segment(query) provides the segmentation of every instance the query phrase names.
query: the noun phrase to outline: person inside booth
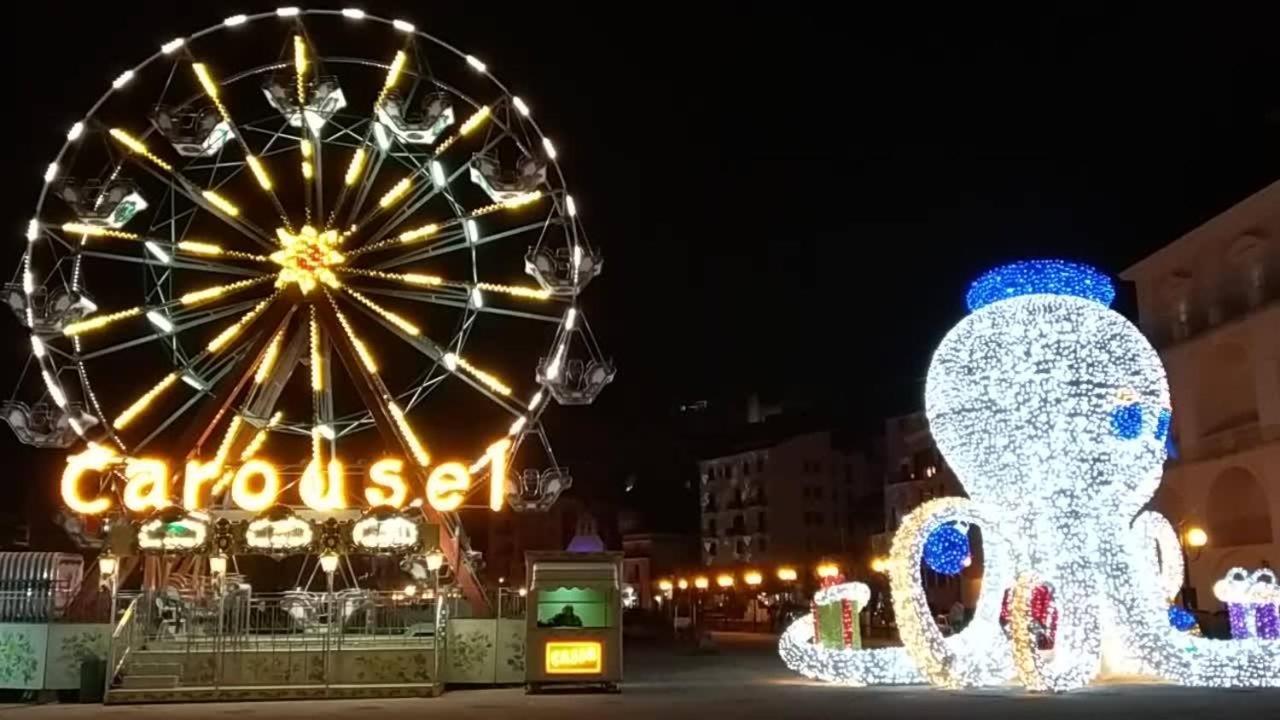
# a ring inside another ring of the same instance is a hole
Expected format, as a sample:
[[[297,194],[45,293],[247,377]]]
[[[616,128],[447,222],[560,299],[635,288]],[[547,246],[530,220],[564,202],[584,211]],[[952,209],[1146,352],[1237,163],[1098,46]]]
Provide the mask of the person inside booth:
[[[551,626],[556,627],[582,627],[583,623],[580,617],[576,615],[572,605],[565,605],[562,610],[551,619]]]

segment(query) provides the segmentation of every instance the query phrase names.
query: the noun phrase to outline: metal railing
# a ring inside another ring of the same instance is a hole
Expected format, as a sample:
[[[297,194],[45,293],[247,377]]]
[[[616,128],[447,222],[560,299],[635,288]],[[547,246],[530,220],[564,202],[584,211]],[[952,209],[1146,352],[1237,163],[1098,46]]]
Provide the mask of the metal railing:
[[[432,651],[436,649],[436,600],[433,591],[408,596],[402,592],[344,590],[333,593],[297,591],[256,595],[246,584],[229,583],[220,593],[216,588],[172,589],[117,600],[117,607],[123,610],[112,637],[112,678],[122,683],[129,675],[173,676],[178,686],[207,687],[266,685],[271,686],[349,684],[360,682],[358,674],[349,672],[351,658],[358,655],[367,666],[399,650]],[[438,678],[438,667],[433,660],[432,678]]]

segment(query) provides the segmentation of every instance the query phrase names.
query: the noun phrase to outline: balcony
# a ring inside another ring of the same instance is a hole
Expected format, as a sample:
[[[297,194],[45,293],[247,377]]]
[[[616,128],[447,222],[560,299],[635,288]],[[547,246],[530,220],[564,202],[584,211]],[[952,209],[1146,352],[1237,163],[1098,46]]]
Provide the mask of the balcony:
[[[1274,281],[1256,291],[1252,297],[1238,289],[1221,293],[1210,301],[1195,304],[1189,309],[1185,323],[1177,323],[1168,318],[1154,318],[1149,322],[1143,323],[1143,330],[1155,347],[1161,351],[1196,338],[1219,327],[1254,314],[1280,307],[1280,281]]]
[[[1176,462],[1194,462],[1207,460],[1243,452],[1268,443],[1280,442],[1280,425],[1271,425],[1263,426],[1256,422],[1215,432],[1202,438],[1183,453]]]

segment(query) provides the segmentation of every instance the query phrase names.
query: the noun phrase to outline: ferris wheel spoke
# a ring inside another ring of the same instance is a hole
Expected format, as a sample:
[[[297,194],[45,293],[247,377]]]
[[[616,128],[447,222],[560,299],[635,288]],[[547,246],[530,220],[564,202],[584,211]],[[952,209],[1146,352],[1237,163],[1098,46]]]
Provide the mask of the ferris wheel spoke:
[[[196,60],[194,56],[188,53],[191,60],[191,68],[206,97],[211,101],[241,147],[245,157],[245,161],[254,175],[258,185],[271,201],[284,226],[292,232],[294,229],[287,212],[274,190],[274,182],[259,158],[255,155],[246,140],[240,125],[236,122],[221,99],[221,88],[207,65]],[[302,116],[304,135],[306,122],[305,106],[298,109]]]
[[[114,312],[91,315],[82,320],[65,325],[61,333],[69,337],[75,337],[104,328],[117,322],[131,318],[146,316],[148,320],[162,329],[172,324],[162,312],[175,307],[192,307],[219,301],[226,296],[243,291],[273,280],[275,276],[263,276],[185,293],[178,298],[163,303],[142,305]]]
[[[260,300],[250,300],[225,307],[187,316],[180,317],[176,314],[170,316],[173,329],[169,333],[158,329],[155,332],[86,353],[79,353],[69,356],[73,361],[86,362],[110,355],[120,351],[156,340],[162,340],[248,310],[255,306]]]
[[[139,243],[145,248],[149,255],[161,265],[173,266],[176,256],[184,256],[188,258],[197,258],[193,266],[200,270],[213,264],[199,259],[212,257],[269,264],[274,262],[267,256],[226,249],[217,243],[183,240],[171,244],[169,240],[104,227],[77,223],[64,223],[61,227],[61,232],[80,236],[80,247],[84,246],[90,238],[97,239],[114,239]]]
[[[468,230],[463,230],[438,237],[430,244],[420,249],[371,265],[372,269],[385,271],[411,263],[456,252],[467,251],[472,248],[547,228],[550,217],[535,223],[530,223],[487,235],[481,235],[477,228],[474,232],[474,237],[468,237]],[[376,249],[380,250],[396,245],[391,243]],[[358,255],[356,251],[350,255]]]
[[[489,306],[475,307],[469,296],[458,297],[442,295],[429,292],[360,286],[355,288],[364,293],[385,297],[389,297],[460,309],[470,309],[479,313],[539,321],[555,324],[563,320],[563,315],[554,315]]]
[[[206,395],[236,367],[243,353],[234,353],[221,360],[206,370],[207,386],[200,388],[193,387],[196,391],[175,410],[155,427],[143,438],[133,446],[134,452],[138,452],[145,448],[175,422],[186,414],[199,403],[206,399]]]
[[[168,263],[164,263],[148,256],[126,255],[106,251],[92,250],[82,250],[79,254],[85,257],[137,264],[158,268],[167,268],[205,272],[213,274],[218,274],[255,277],[263,274],[259,271],[248,268],[230,266],[206,261],[175,259]]]

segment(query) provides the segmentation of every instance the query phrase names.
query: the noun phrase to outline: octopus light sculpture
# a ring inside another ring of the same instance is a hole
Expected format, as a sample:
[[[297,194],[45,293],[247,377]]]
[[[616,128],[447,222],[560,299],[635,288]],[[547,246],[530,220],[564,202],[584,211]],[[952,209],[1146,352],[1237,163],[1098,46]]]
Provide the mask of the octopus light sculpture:
[[[801,617],[784,632],[778,648],[787,666],[811,678],[853,685],[930,683],[951,688],[1017,683],[1034,691],[1063,691],[1084,686],[1098,676],[1104,663],[1186,686],[1280,686],[1280,643],[1257,639],[1215,640],[1190,635],[1170,626],[1168,608],[1182,575],[1177,535],[1163,516],[1143,509],[1159,486],[1171,423],[1169,387],[1159,356],[1137,328],[1109,308],[1115,290],[1107,277],[1092,268],[1061,260],[1019,262],[990,271],[973,284],[967,298],[971,312],[946,335],[932,358],[926,389],[926,410],[935,441],[969,496],[927,501],[904,518],[893,540],[888,574],[902,647],[863,650],[827,649],[813,643],[813,618]],[[926,541],[940,526],[968,524],[980,528],[984,550],[984,573],[974,617],[962,632],[944,638],[928,608],[920,570]],[[1052,651],[1039,648],[1032,620],[1032,599],[1038,587],[1050,586],[1059,617]],[[1011,589],[1009,633],[999,626],[1004,591]]]

